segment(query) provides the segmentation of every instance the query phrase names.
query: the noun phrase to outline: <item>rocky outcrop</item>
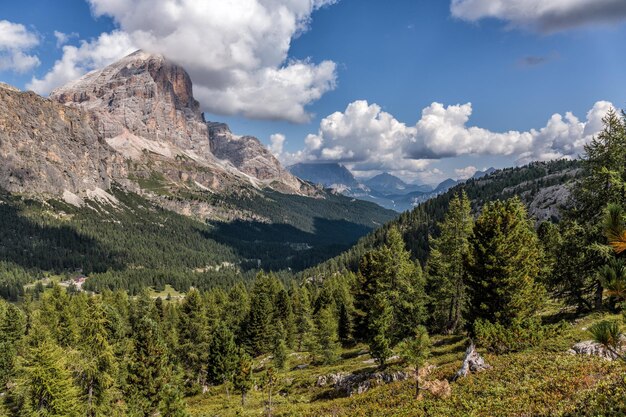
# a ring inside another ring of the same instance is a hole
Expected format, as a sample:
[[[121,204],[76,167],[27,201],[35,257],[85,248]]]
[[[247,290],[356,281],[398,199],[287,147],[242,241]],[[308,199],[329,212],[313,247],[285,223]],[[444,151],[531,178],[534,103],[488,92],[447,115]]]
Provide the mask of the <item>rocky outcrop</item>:
[[[126,176],[126,166],[122,158],[108,146],[94,124],[94,120],[90,115],[79,109],[69,108],[30,92],[21,92],[17,89],[4,86],[0,87],[0,186],[10,192],[61,196],[65,195],[84,193],[88,191],[109,189],[114,178],[122,178]]]
[[[580,355],[597,356],[610,361],[620,358],[618,354],[624,354],[626,350],[626,336],[621,335],[620,338],[621,349],[617,352],[610,350],[605,346],[592,340],[584,341],[575,344],[572,348],[567,351],[567,353],[575,355]]]
[[[284,190],[299,190],[305,186],[301,181],[284,168],[276,158],[255,136],[240,136],[234,135],[226,124],[210,122],[207,123],[212,152],[217,158],[231,162],[235,167],[244,173],[262,181],[267,184],[277,183]]]
[[[178,188],[196,184],[201,188],[221,193],[241,183],[258,187],[270,186],[280,191],[296,193],[300,192],[303,184],[284,169],[276,159],[255,137],[233,135],[225,124],[206,124],[198,103],[194,98],[191,79],[184,69],[160,55],[138,51],[103,69],[91,72],[79,79],[53,91],[50,97],[61,103],[88,111],[94,118],[96,127],[107,143],[125,158],[139,164],[138,169],[132,175],[139,178],[149,177],[151,173],[147,166],[155,168],[167,178],[170,187]]]
[[[402,381],[410,378],[410,373],[402,371],[396,371],[394,372],[374,372],[356,373],[350,374],[341,372],[322,376],[318,376],[316,383],[316,387],[323,387],[330,386],[342,396],[351,396],[355,394],[361,394],[376,386],[398,381]]]

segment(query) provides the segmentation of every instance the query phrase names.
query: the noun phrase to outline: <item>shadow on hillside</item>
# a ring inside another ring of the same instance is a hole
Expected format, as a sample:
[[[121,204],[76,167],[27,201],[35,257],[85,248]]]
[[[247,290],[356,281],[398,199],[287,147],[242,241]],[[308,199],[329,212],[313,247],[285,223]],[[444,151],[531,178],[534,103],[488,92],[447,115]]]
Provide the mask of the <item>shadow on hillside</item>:
[[[371,228],[343,220],[331,220],[319,218],[314,218],[313,223],[314,232],[308,232],[287,224],[273,224],[249,221],[221,222],[212,222],[210,231],[205,233],[205,237],[229,246],[235,250],[239,256],[248,260],[244,265],[245,269],[261,268],[268,270],[284,269],[288,267],[296,271],[308,268],[326,260],[336,256],[350,247],[361,237],[370,232]]]
[[[85,273],[102,272],[108,269],[122,269],[124,265],[119,255],[108,250],[96,241],[79,233],[71,227],[46,224],[42,221],[36,222],[24,216],[16,206],[8,200],[0,201],[0,261],[8,261],[28,269],[34,268],[58,273],[74,270],[81,270]],[[25,200],[24,205],[28,206],[34,203]]]

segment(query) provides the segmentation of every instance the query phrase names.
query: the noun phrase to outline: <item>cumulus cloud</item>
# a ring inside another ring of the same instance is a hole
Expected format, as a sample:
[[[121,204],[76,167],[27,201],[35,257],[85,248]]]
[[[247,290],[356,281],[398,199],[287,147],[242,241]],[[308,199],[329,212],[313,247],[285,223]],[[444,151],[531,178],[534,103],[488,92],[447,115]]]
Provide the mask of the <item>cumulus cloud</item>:
[[[270,136],[270,144],[269,149],[271,153],[279,159],[283,153],[284,145],[286,138],[283,134],[277,133]]]
[[[472,111],[471,103],[445,106],[440,103],[433,103],[422,111],[421,117],[412,127],[399,121],[376,104],[370,104],[365,101],[355,101],[347,106],[346,111],[333,113],[322,120],[318,132],[305,138],[305,148],[295,153],[283,153],[282,158],[291,161],[327,162],[331,161],[343,163],[364,175],[368,172],[388,170],[394,172],[427,172],[432,162],[442,158],[472,155],[515,156],[518,163],[563,158],[574,158],[583,153],[585,144],[602,129],[602,119],[613,105],[605,101],[596,102],[583,121],[568,111],[565,115],[555,114],[550,117],[546,125],[538,130],[498,132],[475,126],[468,126]],[[476,171],[476,167],[470,166],[455,172],[459,178],[472,176]]]
[[[467,179],[471,177],[477,172],[477,168],[473,166],[468,166],[464,168],[454,169],[457,179]]]
[[[78,33],[73,32],[71,33],[66,33],[59,31],[55,30],[53,33],[56,39],[56,44],[57,48],[61,48],[64,45],[70,41],[70,39],[75,38],[79,36]]]
[[[34,33],[28,30],[24,25],[4,20],[0,20],[0,71],[8,70],[23,73],[33,69],[41,63],[37,55],[29,54],[30,50],[39,44],[39,37]]]
[[[93,54],[83,50],[95,49],[107,36],[120,42],[111,52],[117,52],[116,59],[122,57],[121,51],[131,44],[136,48],[162,54],[181,65],[189,72],[194,83],[195,92],[205,111],[221,114],[239,114],[254,118],[288,120],[294,122],[306,122],[311,118],[305,107],[336,87],[336,64],[330,61],[315,63],[309,60],[289,60],[288,55],[292,40],[309,28],[312,13],[318,8],[334,4],[337,0],[246,0],[234,1],[212,0],[201,1],[179,0],[137,0],[132,2],[116,0],[89,0],[94,16],[110,16],[120,29],[110,34],[103,34],[97,40],[84,43],[77,50],[65,47],[63,56],[43,80],[32,80],[35,86],[42,84],[41,92],[57,86],[59,81],[74,78],[77,69],[83,72],[93,68]]]
[[[130,53],[137,49],[128,35],[120,31],[114,31],[110,33],[103,33],[97,38],[90,41],[81,41],[79,46],[69,45],[63,46],[63,54],[61,59],[57,60],[51,70],[46,73],[44,77],[40,79],[35,77],[27,84],[27,88],[43,95],[47,94],[54,88],[81,77],[85,73],[94,69],[101,68]]]
[[[451,12],[454,17],[473,22],[486,18],[492,18],[504,20],[514,27],[525,27],[545,32],[553,32],[586,25],[595,24],[617,23],[626,19],[626,2],[622,0],[554,0],[550,1],[542,0],[451,0]]]

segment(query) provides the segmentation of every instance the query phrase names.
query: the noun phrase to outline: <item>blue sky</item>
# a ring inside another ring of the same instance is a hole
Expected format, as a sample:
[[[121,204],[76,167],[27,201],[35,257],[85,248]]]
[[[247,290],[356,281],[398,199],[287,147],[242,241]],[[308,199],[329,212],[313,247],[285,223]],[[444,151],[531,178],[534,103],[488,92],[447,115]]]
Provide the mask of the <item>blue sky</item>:
[[[52,87],[97,66],[102,66],[137,46],[152,48],[174,58],[189,69],[208,120],[227,121],[235,133],[256,135],[287,164],[299,161],[338,161],[365,177],[387,170],[411,181],[434,183],[446,177],[462,177],[489,166],[504,167],[531,160],[578,156],[584,143],[599,127],[599,120],[610,104],[621,108],[626,102],[626,56],[623,52],[626,39],[626,12],[623,0],[565,0],[540,2],[536,0],[397,0],[391,1],[373,0],[241,0],[239,6],[187,0],[139,0],[131,3],[112,0],[35,0],[0,4],[0,20],[11,23],[0,27],[16,36],[35,36],[18,49],[0,32],[0,80],[24,89],[33,88],[44,95]],[[284,14],[275,14],[282,3],[287,4]],[[244,16],[250,7],[258,8],[254,15]],[[151,40],[140,39],[139,33],[150,33]],[[17,61],[17,52],[31,59]],[[207,11],[201,4],[212,3],[213,9]],[[170,13],[172,4],[179,8],[175,14]],[[57,38],[55,31],[69,36]],[[548,123],[554,113],[561,116]]]

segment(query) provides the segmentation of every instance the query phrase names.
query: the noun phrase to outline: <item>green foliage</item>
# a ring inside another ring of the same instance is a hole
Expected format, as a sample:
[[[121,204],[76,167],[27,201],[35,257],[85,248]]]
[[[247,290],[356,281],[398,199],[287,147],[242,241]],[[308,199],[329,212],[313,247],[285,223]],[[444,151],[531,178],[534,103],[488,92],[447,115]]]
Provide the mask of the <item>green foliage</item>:
[[[420,393],[419,376],[419,371],[430,355],[431,343],[427,330],[424,326],[418,326],[413,337],[405,339],[399,346],[400,356],[404,362],[410,365],[414,369],[415,387],[415,396],[418,397]]]
[[[434,327],[439,330],[454,333],[461,325],[467,302],[464,261],[469,251],[469,240],[473,227],[473,219],[471,213],[471,207],[467,196],[464,192],[459,195],[453,196],[443,222],[439,223],[440,237],[430,239],[431,248],[428,263],[428,291],[430,298],[430,312]]]
[[[476,222],[473,235],[470,239],[470,250],[467,262],[468,286],[470,301],[469,316],[471,321],[480,319],[509,326],[516,320],[530,318],[544,302],[544,291],[541,285],[535,282],[541,272],[543,255],[542,249],[532,224],[528,218],[525,208],[518,198],[486,204]]]
[[[534,317],[523,319],[515,319],[513,322],[506,326],[500,323],[492,323],[485,320],[479,319],[475,321],[473,331],[478,345],[493,353],[500,354],[515,352],[538,346],[548,339],[558,336],[563,330],[564,324],[552,325],[543,325],[538,317]]]
[[[240,349],[239,356],[233,382],[234,388],[241,393],[241,404],[245,406],[246,395],[252,386],[253,380],[252,358],[242,349]]]
[[[218,384],[232,382],[233,376],[235,372],[238,358],[237,355],[237,349],[234,335],[230,329],[222,322],[214,329],[209,346],[208,357],[208,380],[214,384]]]
[[[326,307],[318,312],[317,317],[316,335],[318,348],[316,354],[320,358],[322,363],[329,364],[336,362],[338,358],[339,345],[338,338],[338,322],[332,307]]]
[[[618,322],[614,320],[603,320],[603,321],[596,323],[589,328],[589,331],[592,335],[594,340],[598,343],[602,344],[610,350],[615,353],[619,352],[620,344],[621,346],[620,335],[620,326]]]

